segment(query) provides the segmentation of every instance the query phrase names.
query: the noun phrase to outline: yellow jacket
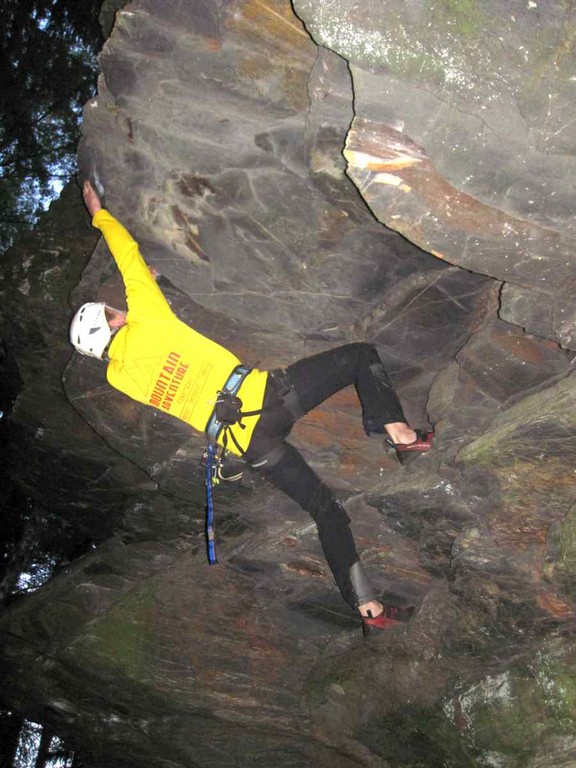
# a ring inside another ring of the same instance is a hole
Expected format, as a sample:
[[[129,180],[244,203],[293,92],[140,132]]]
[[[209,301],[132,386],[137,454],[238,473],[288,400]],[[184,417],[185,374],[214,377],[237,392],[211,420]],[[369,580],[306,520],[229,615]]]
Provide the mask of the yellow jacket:
[[[137,244],[126,229],[107,210],[101,209],[93,218],[93,225],[101,231],[123,277],[128,307],[127,322],[113,337],[109,350],[110,361],[106,371],[109,384],[138,401],[153,406],[186,422],[200,432],[204,432],[215,405],[216,395],[240,361],[228,350],[199,333],[178,319],[173,312],[142,257]],[[267,372],[254,369],[246,376],[238,393],[246,412],[259,410],[262,406],[267,377]],[[244,418],[245,430],[236,425],[231,430],[242,449],[246,451],[259,416]],[[229,439],[227,448],[238,454],[233,442]]]

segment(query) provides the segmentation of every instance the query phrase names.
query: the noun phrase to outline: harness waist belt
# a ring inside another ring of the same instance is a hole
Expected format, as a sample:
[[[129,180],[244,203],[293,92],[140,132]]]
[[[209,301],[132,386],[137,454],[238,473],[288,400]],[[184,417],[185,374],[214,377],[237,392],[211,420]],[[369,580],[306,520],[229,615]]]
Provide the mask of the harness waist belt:
[[[252,369],[250,366],[240,364],[232,371],[224,385],[220,391],[227,392],[234,396],[238,391],[245,378]],[[216,417],[216,412],[214,408],[207,424],[205,432],[210,440],[216,441],[223,425]]]

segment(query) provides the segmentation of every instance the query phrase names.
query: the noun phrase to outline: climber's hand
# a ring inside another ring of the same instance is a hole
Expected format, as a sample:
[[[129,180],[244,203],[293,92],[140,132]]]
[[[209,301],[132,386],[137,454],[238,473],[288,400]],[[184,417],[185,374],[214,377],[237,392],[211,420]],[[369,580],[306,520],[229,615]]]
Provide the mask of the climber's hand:
[[[100,199],[97,193],[89,180],[85,180],[83,186],[82,192],[85,205],[91,217],[93,217],[102,207]]]

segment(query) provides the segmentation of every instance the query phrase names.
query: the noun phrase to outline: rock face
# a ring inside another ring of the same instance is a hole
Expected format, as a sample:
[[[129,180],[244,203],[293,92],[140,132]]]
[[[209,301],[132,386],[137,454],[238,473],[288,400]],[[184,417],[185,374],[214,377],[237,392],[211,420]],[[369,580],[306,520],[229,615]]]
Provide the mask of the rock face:
[[[348,60],[353,82],[355,115],[345,144],[348,172],[377,218],[432,253],[472,271],[491,275],[509,284],[502,298],[502,317],[537,334],[556,338],[563,345],[574,348],[574,309],[571,297],[574,287],[574,190],[575,138],[571,127],[575,114],[573,87],[576,70],[572,41],[576,20],[573,4],[510,2],[406,4],[400,0],[357,2],[344,0],[295,0],[294,7],[315,39]],[[555,311],[544,314],[541,307],[553,302]]]
[[[47,722],[93,766],[307,766],[560,768],[576,762],[574,656],[576,544],[576,384],[570,350],[574,350],[573,86],[573,9],[566,3],[421,3],[294,0],[254,2],[135,0],[121,8],[102,54],[99,94],[85,109],[79,168],[105,193],[107,207],[132,231],[178,316],[252,364],[271,368],[351,340],[376,343],[413,423],[437,428],[434,451],[403,469],[377,439],[364,437],[354,392],[343,392],[299,423],[292,439],[344,499],[365,566],[383,594],[418,605],[412,623],[364,643],[358,623],[335,591],[309,516],[262,481],[252,491],[220,486],[216,493],[220,565],[207,566],[203,533],[204,487],[199,459],[205,440],[180,423],[111,391],[98,361],[67,357],[65,295],[75,304],[95,296],[121,307],[124,292],[104,243],[99,244],[73,291],[92,243],[86,220],[66,221],[65,211],[80,201],[74,188],[51,211],[45,225],[84,239],[72,275],[52,264],[48,244],[37,259],[34,241],[15,246],[3,271],[3,324],[24,384],[10,418],[25,437],[25,487],[38,494],[50,476],[50,497],[67,520],[79,514],[101,545],[3,614],[0,659],[7,700],[30,717]],[[57,339],[38,332],[57,316]]]

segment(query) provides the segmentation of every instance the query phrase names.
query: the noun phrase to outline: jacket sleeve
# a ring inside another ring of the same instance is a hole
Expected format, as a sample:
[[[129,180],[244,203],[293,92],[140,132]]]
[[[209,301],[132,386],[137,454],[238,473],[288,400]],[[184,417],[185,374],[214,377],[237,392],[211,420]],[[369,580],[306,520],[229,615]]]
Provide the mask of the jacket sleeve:
[[[127,230],[106,209],[101,209],[95,215],[92,221],[93,225],[101,231],[123,278],[129,314],[131,319],[137,320],[141,317],[149,318],[155,315],[173,314],[171,308],[157,284],[141,254],[138,245]]]

